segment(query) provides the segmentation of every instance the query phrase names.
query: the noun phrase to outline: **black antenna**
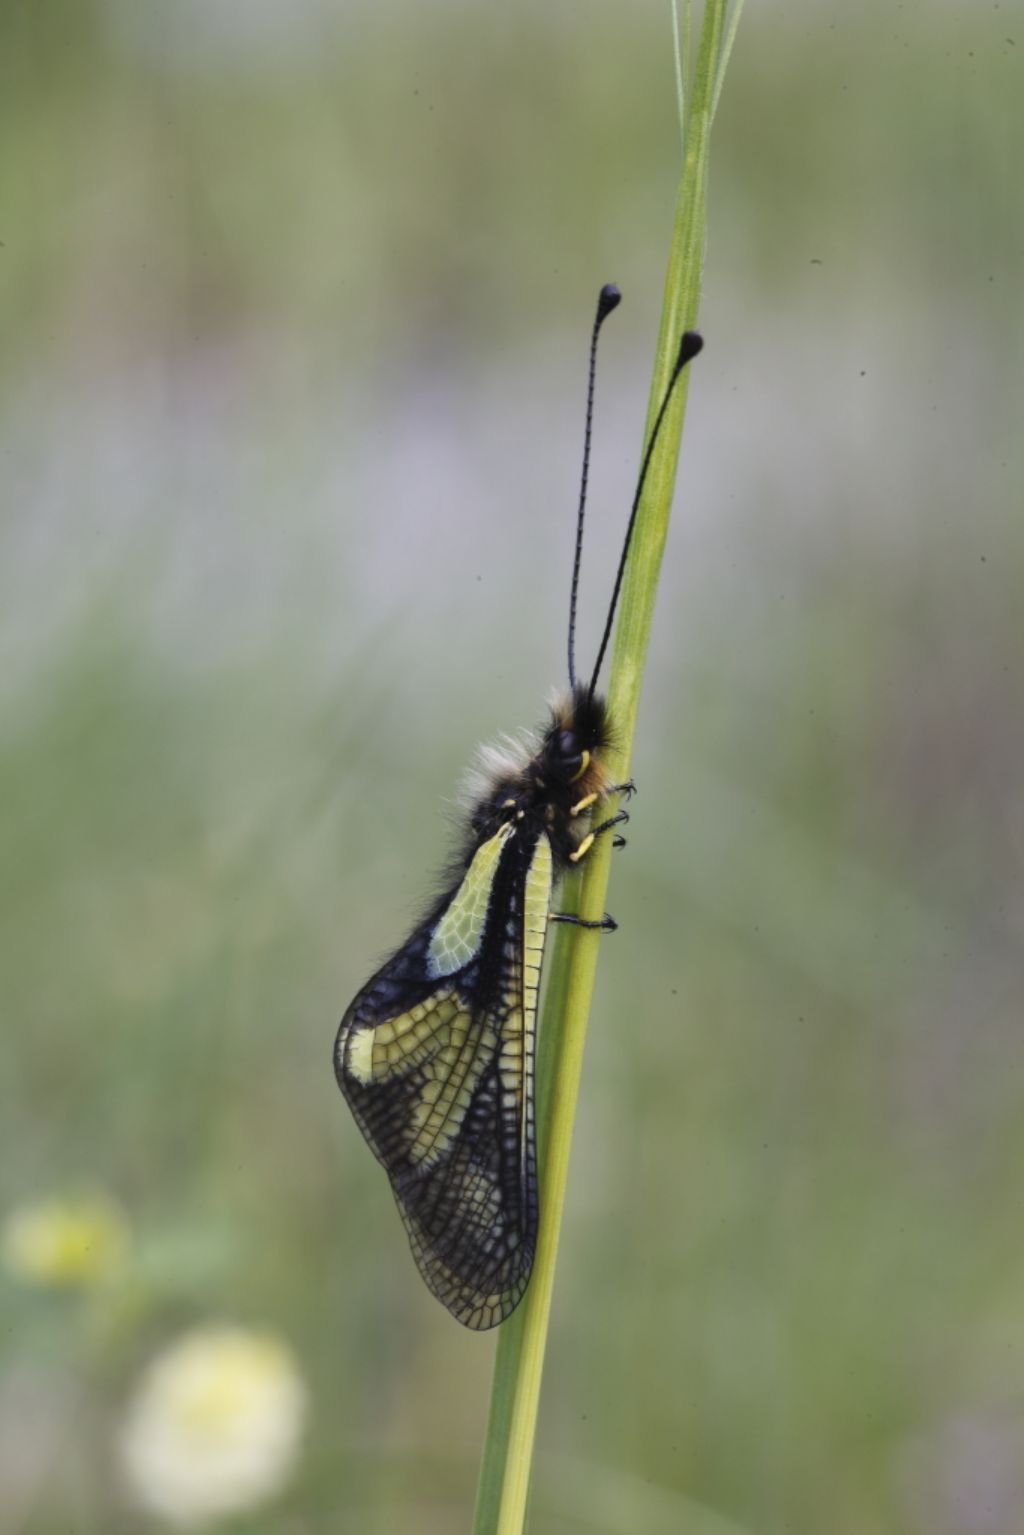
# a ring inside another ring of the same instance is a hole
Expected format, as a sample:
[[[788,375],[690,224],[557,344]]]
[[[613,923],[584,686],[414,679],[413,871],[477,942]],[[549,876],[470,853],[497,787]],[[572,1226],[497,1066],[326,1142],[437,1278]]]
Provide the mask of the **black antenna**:
[[[621,301],[621,292],[615,284],[610,283],[601,288],[591,335],[584,447],[571,592],[568,640],[568,667],[570,687],[576,689],[574,642],[578,588],[581,564],[584,518],[588,481],[598,339],[602,323]]]
[[[703,347],[703,339],[697,332],[687,331],[682,336],[676,361],[655,420],[654,426],[642,462],[605,627],[588,690],[589,695],[593,696],[611,633],[637,515],[650,463],[675,387],[686,365],[699,354]]]

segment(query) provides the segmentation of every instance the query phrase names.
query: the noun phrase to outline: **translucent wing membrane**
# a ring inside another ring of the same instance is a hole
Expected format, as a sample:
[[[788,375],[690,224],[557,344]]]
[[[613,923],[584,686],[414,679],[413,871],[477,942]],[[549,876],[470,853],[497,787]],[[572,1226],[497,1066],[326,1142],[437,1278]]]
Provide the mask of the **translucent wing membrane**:
[[[543,834],[530,849],[508,824],[477,851],[462,880],[436,912],[384,966],[356,998],[343,1019],[335,1049],[338,1081],[368,1142],[388,1172],[418,1266],[429,1287],[458,1320],[473,1329],[487,1329],[504,1319],[516,1306],[530,1277],[536,1241],[537,1205],[532,1079],[537,993],[551,891],[551,849]]]

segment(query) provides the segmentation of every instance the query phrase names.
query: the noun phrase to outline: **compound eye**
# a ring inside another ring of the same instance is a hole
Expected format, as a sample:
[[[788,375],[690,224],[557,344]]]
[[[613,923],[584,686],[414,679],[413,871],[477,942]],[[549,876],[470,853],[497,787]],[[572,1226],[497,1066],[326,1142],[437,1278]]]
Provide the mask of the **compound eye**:
[[[559,753],[563,758],[571,761],[577,759],[580,755],[574,733],[564,729],[560,731],[558,743]]]

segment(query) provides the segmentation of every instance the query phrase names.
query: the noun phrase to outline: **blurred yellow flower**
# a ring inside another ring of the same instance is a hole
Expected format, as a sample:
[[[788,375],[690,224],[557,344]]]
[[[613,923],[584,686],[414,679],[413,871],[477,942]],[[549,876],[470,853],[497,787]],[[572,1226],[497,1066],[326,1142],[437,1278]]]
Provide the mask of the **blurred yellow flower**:
[[[85,1194],[41,1201],[16,1208],[5,1219],[0,1237],[0,1248],[6,1268],[26,1282],[49,1287],[89,1287],[106,1281],[120,1270],[127,1254],[130,1237],[127,1221],[117,1205],[103,1194]]]
[[[257,1506],[284,1484],[295,1462],[306,1409],[306,1390],[288,1346],[268,1335],[224,1326],[191,1330],[150,1364],[128,1409],[121,1436],[121,1454],[126,1473],[139,1502],[153,1512],[178,1525],[200,1524]]]

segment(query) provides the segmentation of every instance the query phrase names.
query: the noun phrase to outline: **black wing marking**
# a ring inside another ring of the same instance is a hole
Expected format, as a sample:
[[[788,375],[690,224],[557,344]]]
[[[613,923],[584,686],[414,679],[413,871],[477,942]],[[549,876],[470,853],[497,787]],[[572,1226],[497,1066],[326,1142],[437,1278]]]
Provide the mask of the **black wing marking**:
[[[494,862],[486,919],[473,958],[455,973],[438,977],[431,973],[431,939],[438,922],[464,889],[470,872],[437,911],[363,988],[345,1014],[336,1040],[335,1065],[338,1082],[369,1144],[388,1173],[417,1264],[430,1289],[462,1324],[482,1331],[509,1316],[524,1293],[534,1261],[538,1216],[533,1107],[533,1048],[538,984],[551,887],[551,848],[543,835],[532,850],[510,838]]]

